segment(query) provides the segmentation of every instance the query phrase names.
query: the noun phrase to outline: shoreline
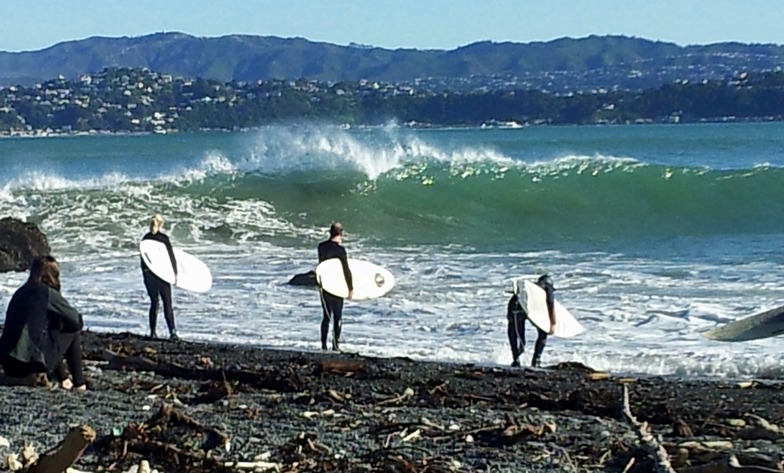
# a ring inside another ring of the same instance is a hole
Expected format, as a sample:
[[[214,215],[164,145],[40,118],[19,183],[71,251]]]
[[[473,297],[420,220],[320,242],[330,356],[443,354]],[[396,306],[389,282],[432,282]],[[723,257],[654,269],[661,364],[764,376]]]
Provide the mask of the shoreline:
[[[40,453],[55,446],[75,424],[87,423],[97,431],[97,439],[73,467],[81,471],[125,471],[145,459],[158,471],[240,471],[237,462],[256,462],[256,471],[595,471],[653,472],[653,459],[622,412],[624,387],[628,388],[631,412],[660,436],[674,466],[681,472],[737,457],[741,464],[777,468],[784,465],[784,428],[784,392],[779,383],[675,380],[658,377],[628,377],[599,372],[572,362],[541,369],[514,369],[506,367],[366,357],[347,353],[297,351],[199,342],[150,340],[134,334],[85,332],[83,345],[90,391],[84,394],[22,386],[0,386],[1,437],[10,441],[10,447],[0,446],[0,469],[9,452],[17,452],[25,441],[34,443]]]

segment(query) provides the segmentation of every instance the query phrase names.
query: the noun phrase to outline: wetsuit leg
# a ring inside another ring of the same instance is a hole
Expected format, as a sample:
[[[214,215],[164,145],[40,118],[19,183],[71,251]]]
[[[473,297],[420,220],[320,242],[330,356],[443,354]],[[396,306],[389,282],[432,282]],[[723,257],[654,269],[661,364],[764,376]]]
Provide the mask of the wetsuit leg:
[[[176,335],[176,329],[172,303],[172,293],[171,284],[162,281],[159,287],[159,292],[163,305],[165,320],[171,336]]]
[[[58,382],[61,382],[68,378],[68,373],[63,362],[61,362],[55,370],[50,374],[50,378],[54,377]]]
[[[523,313],[512,312],[507,315],[508,322],[507,329],[508,338],[512,352],[513,358],[512,366],[519,367],[519,357],[524,352],[525,340],[525,317]]]
[[[532,366],[536,367],[540,366],[540,359],[547,342],[548,333],[538,328],[537,327],[538,335],[537,340],[536,340],[534,352],[532,360]]]
[[[333,350],[339,350],[339,340],[342,324],[341,320],[343,304],[343,299],[322,291],[322,303],[324,314],[321,327],[322,349],[326,349],[330,320],[333,324],[333,339],[332,346]]]
[[[70,342],[67,346],[64,355],[65,361],[72,376],[73,380],[73,385],[76,387],[83,385],[86,383],[83,372],[82,353],[82,342],[80,332],[65,334],[69,336],[62,339]]]
[[[156,336],[157,320],[157,313],[159,301],[159,287],[161,280],[151,272],[147,271],[143,271],[143,277],[146,290],[150,300],[149,317],[149,325],[152,338]]]
[[[320,290],[320,298],[322,309],[323,316],[320,328],[321,342],[322,346],[322,350],[327,351],[327,341],[329,329],[329,326],[331,319],[330,307],[329,306],[326,299],[327,294]]]
[[[61,360],[51,374],[58,382],[62,382],[68,378],[70,372],[74,386],[85,385],[85,380],[82,365],[82,357],[81,334],[78,332],[61,332],[56,335],[58,344],[60,348],[64,362]],[[68,370],[65,369],[67,364]]]
[[[334,298],[336,299],[332,302],[333,306],[333,329],[334,333],[332,346],[334,351],[339,351],[339,341],[342,329],[342,313],[344,300],[341,298]]]

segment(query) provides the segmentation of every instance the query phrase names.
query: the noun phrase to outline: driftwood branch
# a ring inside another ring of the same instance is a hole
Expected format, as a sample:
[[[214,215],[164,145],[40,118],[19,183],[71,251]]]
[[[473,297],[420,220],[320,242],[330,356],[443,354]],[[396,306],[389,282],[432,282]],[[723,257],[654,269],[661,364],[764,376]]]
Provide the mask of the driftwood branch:
[[[71,429],[63,441],[54,451],[43,456],[28,470],[31,473],[61,473],[65,471],[79,459],[85,450],[96,438],[96,433],[94,429],[87,425],[81,425],[81,426]]]
[[[628,388],[625,384],[623,387],[623,412],[628,421],[636,428],[640,440],[643,444],[646,450],[652,455],[655,460],[656,473],[676,473],[670,462],[668,453],[656,437],[652,434],[648,424],[638,421],[631,412]]]
[[[173,362],[159,362],[144,356],[125,356],[107,349],[104,355],[109,359],[108,369],[121,371],[125,370],[153,372],[167,378],[176,378],[194,380],[208,380],[226,383],[235,381],[264,389],[280,392],[293,392],[297,390],[295,385],[291,380],[283,378],[276,373],[267,373],[260,371],[255,371],[239,369],[199,367],[184,366]]]
[[[735,456],[731,455],[728,458],[702,465],[691,467],[681,469],[680,473],[780,473],[781,470],[759,466],[741,466],[738,460]]]

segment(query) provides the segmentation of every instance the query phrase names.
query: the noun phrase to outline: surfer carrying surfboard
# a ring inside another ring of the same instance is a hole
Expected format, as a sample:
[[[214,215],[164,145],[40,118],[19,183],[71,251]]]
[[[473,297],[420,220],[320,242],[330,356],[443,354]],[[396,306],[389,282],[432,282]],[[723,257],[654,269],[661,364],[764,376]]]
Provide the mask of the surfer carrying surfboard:
[[[520,300],[516,290],[508,302],[507,313],[508,325],[507,330],[513,356],[512,367],[520,367],[519,357],[525,350],[525,322],[528,318],[528,314]],[[538,278],[536,285],[542,288],[546,294],[546,305],[550,323],[549,332],[535,325],[538,334],[530,366],[536,367],[540,366],[540,361],[548,336],[555,333],[556,325],[554,287],[550,275],[544,274]]]
[[[170,333],[170,340],[178,340],[172,304],[172,293],[171,284],[165,281],[158,276],[148,267],[143,258],[141,258],[141,266],[145,288],[150,299],[149,320],[151,338],[157,338],[156,331],[159,299],[163,301],[164,317]],[[176,280],[177,276],[177,263],[172,245],[168,236],[161,232],[164,222],[162,215],[154,214],[150,221],[149,232],[143,236],[142,240],[154,240],[164,244],[169,255]]]
[[[321,325],[321,336],[322,350],[327,350],[327,342],[330,320],[333,322],[333,332],[332,347],[333,351],[339,351],[339,341],[342,323],[342,312],[344,299],[323,290],[319,285],[319,290],[323,314]],[[351,272],[349,268],[346,250],[341,244],[344,231],[343,224],[336,222],[330,226],[330,238],[318,245],[318,259],[319,263],[329,259],[336,258],[340,260],[347,286],[349,291],[348,298],[353,298],[353,281]]]

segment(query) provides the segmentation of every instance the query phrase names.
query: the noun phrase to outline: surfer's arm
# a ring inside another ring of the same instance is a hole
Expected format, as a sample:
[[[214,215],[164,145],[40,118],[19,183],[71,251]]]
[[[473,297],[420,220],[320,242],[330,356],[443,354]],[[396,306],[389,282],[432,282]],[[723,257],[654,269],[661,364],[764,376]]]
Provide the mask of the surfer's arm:
[[[60,292],[53,288],[49,288],[49,298],[47,310],[52,312],[60,316],[66,326],[71,330],[81,330],[83,326],[83,319],[81,314],[68,303],[66,299],[62,296]]]
[[[555,329],[557,321],[556,318],[554,300],[554,295],[552,289],[548,287],[545,291],[546,293],[546,303],[548,311],[550,322],[550,329],[549,334],[552,335],[555,333]]]
[[[353,279],[352,274],[349,268],[347,256],[344,252],[339,258],[342,266],[344,275],[349,293],[349,299],[353,298]]]
[[[175,281],[178,275],[176,258],[174,253],[173,248],[168,237],[164,239],[164,243],[168,252],[172,266],[175,277]]]

